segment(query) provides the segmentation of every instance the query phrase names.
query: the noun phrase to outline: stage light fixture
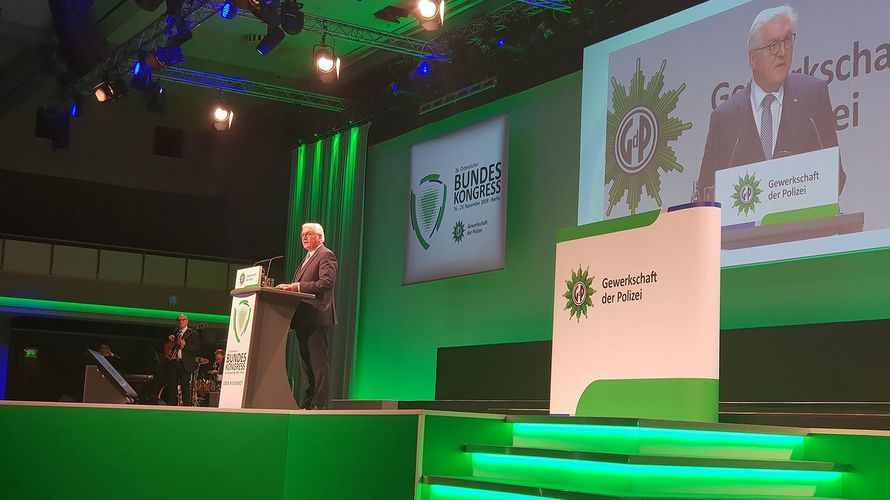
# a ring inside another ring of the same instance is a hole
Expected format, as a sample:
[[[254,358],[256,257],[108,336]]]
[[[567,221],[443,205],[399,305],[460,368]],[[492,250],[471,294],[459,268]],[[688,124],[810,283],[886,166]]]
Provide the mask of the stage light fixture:
[[[313,47],[313,55],[315,71],[319,78],[324,83],[330,83],[339,79],[340,73],[341,61],[339,57],[336,57],[334,49],[332,46],[326,44],[326,36],[323,35],[321,42]]]
[[[440,0],[438,3],[433,0],[418,0],[413,13],[422,27],[428,31],[434,31],[440,28],[444,23],[445,0]]]
[[[130,82],[131,87],[138,90],[147,90],[151,83],[152,73],[151,67],[147,61],[148,56],[145,52],[141,51],[137,55],[136,62],[135,60],[132,70],[133,75]]]
[[[39,106],[36,111],[35,128],[35,137],[49,139],[53,150],[63,148],[67,148],[69,144],[69,123],[70,115],[68,109],[49,106]]]
[[[95,98],[97,102],[104,103],[108,101],[110,97],[108,88],[106,83],[104,82],[98,85],[93,89],[93,93]]]
[[[303,4],[292,0],[284,0],[280,6],[280,26],[287,34],[296,35],[300,33],[304,27],[305,17],[302,11]]]
[[[222,91],[218,95],[216,103],[212,114],[213,118],[213,125],[216,130],[221,131],[225,131],[231,128],[234,117],[234,112],[225,102],[223,98]]]
[[[128,88],[125,82],[121,78],[111,80],[107,79],[96,86],[93,90],[93,94],[97,101],[101,103],[104,103],[120,99],[126,95],[128,91]]]
[[[497,41],[497,44],[499,48],[503,48],[505,46],[506,42],[504,38],[503,37],[499,37]]]
[[[423,61],[417,66],[415,71],[417,75],[421,76],[425,76],[429,74],[431,70],[431,68],[428,62],[424,61]]]
[[[238,9],[233,0],[226,0],[223,4],[220,9],[220,16],[225,19],[229,20],[235,18],[237,14]]]
[[[285,37],[284,31],[278,27],[268,26],[267,33],[257,46],[257,52],[261,55],[266,55],[276,47]]]
[[[161,47],[155,50],[152,57],[148,59],[149,65],[158,68],[164,68],[177,65],[185,60],[181,47],[172,44],[171,46]]]
[[[73,98],[68,110],[70,118],[76,118],[80,116],[82,112],[85,100],[85,96],[82,94],[76,94]]]

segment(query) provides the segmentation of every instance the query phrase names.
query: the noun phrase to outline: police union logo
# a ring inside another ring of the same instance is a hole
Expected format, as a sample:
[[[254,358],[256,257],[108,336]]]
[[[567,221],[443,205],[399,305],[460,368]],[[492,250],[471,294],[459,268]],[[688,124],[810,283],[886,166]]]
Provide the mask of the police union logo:
[[[733,185],[733,193],[731,196],[733,200],[733,207],[737,208],[739,214],[743,214],[747,216],[748,212],[755,212],[757,204],[761,201],[759,196],[762,192],[759,186],[760,182],[754,173],[750,175],[746,172],[744,176],[740,176],[738,182]]]
[[[234,320],[232,323],[232,329],[235,336],[236,342],[240,343],[242,338],[244,338],[247,332],[247,328],[251,317],[251,306],[249,300],[243,299],[236,304],[234,312]]]
[[[411,218],[412,228],[419,243],[425,251],[429,248],[432,236],[439,230],[444,216],[447,197],[447,187],[440,179],[440,174],[430,174],[421,179],[416,189],[412,189],[411,196]]]
[[[579,321],[582,313],[586,319],[588,308],[593,308],[592,296],[596,291],[592,288],[592,284],[594,276],[589,275],[589,268],[582,270],[580,264],[577,271],[572,270],[571,279],[565,281],[567,291],[562,295],[567,301],[564,309],[570,312],[569,320],[575,317]]]
[[[655,140],[658,136],[658,124],[654,114],[648,107],[640,106],[633,109],[626,114],[619,125],[614,144],[616,161],[621,169],[628,174],[634,174],[646,167],[652,159],[656,149]]]
[[[613,77],[611,83],[612,87],[611,108],[607,120],[605,183],[608,188],[606,214],[610,215],[613,208],[625,198],[630,214],[635,214],[641,202],[644,186],[648,196],[661,206],[660,188],[662,172],[683,171],[683,166],[677,162],[676,153],[668,146],[668,142],[677,140],[684,131],[692,128],[692,123],[684,123],[678,118],[669,116],[676,108],[681,94],[686,88],[685,82],[678,89],[664,91],[664,73],[667,63],[664,59],[659,70],[647,82],[641,67],[641,59],[636,59],[636,68],[628,89]]]

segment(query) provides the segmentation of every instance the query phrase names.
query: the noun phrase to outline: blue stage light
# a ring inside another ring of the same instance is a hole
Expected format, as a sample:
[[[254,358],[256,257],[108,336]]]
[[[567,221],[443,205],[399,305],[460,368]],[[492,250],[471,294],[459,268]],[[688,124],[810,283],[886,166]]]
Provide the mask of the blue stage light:
[[[266,55],[278,45],[285,37],[285,33],[279,27],[268,27],[266,36],[261,40],[257,46],[257,52],[261,55]]]
[[[77,103],[72,103],[69,112],[70,117],[74,118],[78,116],[79,109]]]
[[[497,43],[498,47],[504,47],[505,43],[505,39],[503,37],[499,37],[501,38],[498,38]]]
[[[417,74],[422,76],[426,76],[430,71],[430,66],[426,61],[423,61],[417,66],[416,70]]]
[[[143,63],[139,60],[137,60],[134,65],[132,71],[134,76],[139,76],[141,71],[143,67]]]
[[[393,94],[398,93],[399,89],[399,85],[397,83],[393,83],[390,85],[390,89]]]
[[[155,56],[161,66],[165,67],[169,66],[173,66],[180,63],[184,60],[181,47],[175,45],[158,48],[155,52]]]
[[[233,4],[231,0],[226,0],[220,9],[220,16],[225,19],[233,19],[237,14],[237,6]]]

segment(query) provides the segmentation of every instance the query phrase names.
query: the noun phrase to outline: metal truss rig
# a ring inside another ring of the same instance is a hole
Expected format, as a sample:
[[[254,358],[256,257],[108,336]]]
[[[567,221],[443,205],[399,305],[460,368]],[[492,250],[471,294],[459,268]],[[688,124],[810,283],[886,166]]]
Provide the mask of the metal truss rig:
[[[236,78],[177,67],[169,67],[162,71],[156,73],[157,78],[164,81],[170,81],[189,85],[221,89],[230,92],[281,102],[299,105],[328,111],[341,112],[346,110],[347,101],[341,98]]]
[[[402,35],[352,24],[304,12],[304,24],[303,31],[323,35],[327,35],[333,38],[351,41],[365,46],[413,57],[435,60],[450,60],[448,47],[444,44],[433,41],[426,41]],[[211,0],[204,8],[217,12],[224,2],[217,0]],[[237,16],[261,22],[249,10],[239,9]]]
[[[167,42],[169,30],[167,15],[163,13],[151,23],[135,34],[125,42],[115,47],[104,63],[100,64],[90,72],[65,89],[63,98],[69,99],[76,94],[89,91],[107,76],[127,74],[135,61],[136,55],[139,50],[152,51]],[[193,29],[214,15],[203,9],[213,0],[185,0],[182,11],[183,19],[189,28]]]

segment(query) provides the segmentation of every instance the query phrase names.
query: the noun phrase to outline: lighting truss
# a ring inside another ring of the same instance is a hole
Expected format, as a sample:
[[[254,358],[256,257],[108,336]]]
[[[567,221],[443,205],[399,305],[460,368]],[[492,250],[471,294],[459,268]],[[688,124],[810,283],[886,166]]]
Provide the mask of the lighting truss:
[[[484,80],[467,86],[463,88],[433,100],[421,104],[418,114],[422,115],[432,111],[446,106],[493,88],[497,86],[497,77],[490,77]]]
[[[564,0],[517,0],[521,3],[536,7],[563,12],[571,12],[571,6]]]
[[[556,10],[560,12],[569,12],[568,8],[564,10],[560,9],[546,8],[533,1],[516,0],[501,7],[467,24],[461,28],[448,33],[447,38],[452,39],[458,39],[471,40],[489,27],[494,26],[496,31],[500,31],[522,18],[531,18],[546,10]],[[562,3],[555,0],[551,0],[547,3]]]
[[[305,91],[247,80],[228,76],[209,73],[178,67],[169,67],[155,74],[159,80],[175,82],[188,85],[221,89],[228,92],[242,94],[269,100],[299,105],[327,111],[342,112],[346,110],[347,101],[341,98]]]
[[[64,93],[64,98],[70,98],[75,95],[91,88],[107,74],[124,74],[129,71],[135,61],[135,55],[138,50],[152,51],[166,43],[170,29],[165,12],[125,42],[116,47],[106,61],[68,87]],[[190,29],[194,29],[217,12],[208,12],[206,8],[208,4],[214,4],[213,0],[184,0],[182,15],[186,25]]]
[[[433,41],[426,41],[402,35],[352,24],[304,12],[304,24],[303,31],[329,36],[338,39],[348,40],[365,46],[418,58],[437,60],[450,60],[448,49],[446,45]],[[260,22],[248,9],[239,9],[237,15]],[[204,9],[217,11],[223,2],[216,0],[208,2]]]

